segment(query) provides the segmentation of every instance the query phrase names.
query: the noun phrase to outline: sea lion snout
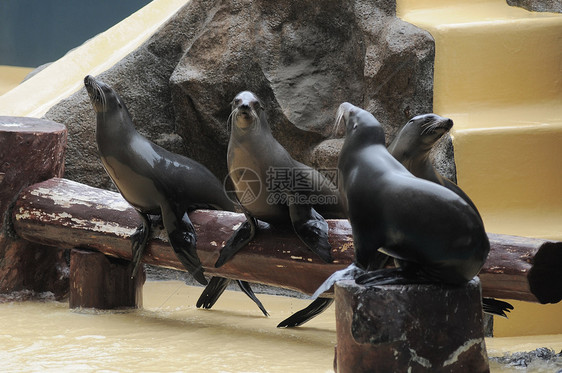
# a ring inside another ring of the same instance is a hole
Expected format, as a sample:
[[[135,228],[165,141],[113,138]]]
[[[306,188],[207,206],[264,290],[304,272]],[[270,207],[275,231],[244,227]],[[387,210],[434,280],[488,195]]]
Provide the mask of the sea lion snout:
[[[347,102],[343,102],[338,108],[336,115],[336,119],[334,125],[333,132],[334,136],[339,137],[343,137],[346,132],[346,127],[349,119],[349,115],[352,109],[353,109],[353,105]]]
[[[84,82],[85,86],[91,86],[91,85],[93,78],[91,75],[87,75],[84,79]]]
[[[442,130],[443,133],[448,131],[453,127],[453,122],[451,119],[444,117],[431,113],[417,116],[411,119],[409,123],[412,123],[412,125],[418,125],[422,131],[421,135],[426,134],[430,134],[437,130]]]
[[[100,112],[104,111],[104,98],[103,100],[104,93],[101,87],[99,82],[93,77],[91,75],[87,75],[84,79],[84,84],[92,105],[96,112]]]
[[[95,80],[91,75],[87,75],[84,79],[84,84],[87,91],[91,99],[92,96],[92,93],[94,93],[94,84]]]

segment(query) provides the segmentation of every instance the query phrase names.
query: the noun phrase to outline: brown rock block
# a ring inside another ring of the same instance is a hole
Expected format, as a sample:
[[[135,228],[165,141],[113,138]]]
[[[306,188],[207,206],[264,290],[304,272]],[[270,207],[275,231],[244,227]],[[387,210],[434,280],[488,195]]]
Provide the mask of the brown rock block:
[[[489,372],[483,329],[480,281],[475,278],[464,287],[451,287],[436,285],[374,286],[369,287],[358,285],[353,281],[341,281],[335,285],[337,345],[334,364],[336,372]]]

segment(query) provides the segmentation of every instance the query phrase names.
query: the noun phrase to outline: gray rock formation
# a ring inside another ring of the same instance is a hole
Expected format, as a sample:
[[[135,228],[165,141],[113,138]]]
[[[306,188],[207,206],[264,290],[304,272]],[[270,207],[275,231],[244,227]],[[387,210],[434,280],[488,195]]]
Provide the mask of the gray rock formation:
[[[530,11],[543,12],[553,12],[562,13],[562,2],[559,0],[507,0],[508,5],[520,7]]]
[[[192,0],[143,45],[99,77],[114,87],[124,99],[140,132],[156,143],[172,151],[184,154],[203,163],[221,179],[226,175],[226,151],[229,134],[226,125],[232,99],[240,90],[253,90],[264,102],[274,135],[296,159],[319,168],[334,168],[342,141],[330,137],[336,111],[341,102],[347,101],[371,111],[383,125],[390,143],[398,128],[412,116],[432,111],[434,42],[428,33],[396,18],[394,0],[336,2],[329,0],[284,1],[272,2],[264,0],[235,2],[220,0]],[[95,145],[95,117],[84,89],[50,109],[45,117],[65,124],[69,131],[65,177],[98,187],[111,188],[111,183],[102,168]],[[445,174],[454,177],[454,165],[450,154],[446,158]]]

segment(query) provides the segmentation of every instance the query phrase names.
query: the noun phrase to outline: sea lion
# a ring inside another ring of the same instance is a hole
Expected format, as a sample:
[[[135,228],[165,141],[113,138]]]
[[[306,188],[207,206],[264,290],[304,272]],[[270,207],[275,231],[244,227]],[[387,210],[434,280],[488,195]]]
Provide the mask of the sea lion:
[[[414,176],[387,151],[382,127],[372,114],[348,103],[342,103],[338,110],[338,122],[345,125],[346,135],[339,159],[338,166],[342,180],[342,194],[347,198],[349,219],[352,229],[355,253],[355,265],[369,272],[358,277],[356,282],[364,284],[399,284],[439,282],[454,285],[464,284],[477,275],[486,260],[490,247],[482,221],[474,209],[462,198],[455,193],[437,184]],[[376,258],[379,250],[392,257],[400,264],[399,268],[373,269],[373,262],[378,266]]]
[[[432,147],[439,138],[451,128],[453,124],[451,120],[434,114],[427,114],[414,117],[402,128],[388,149],[392,154],[398,160],[414,175],[441,185],[457,194],[469,204],[480,218],[478,211],[470,199],[458,186],[442,176],[434,168],[429,159],[429,153]],[[346,278],[356,278],[362,275],[363,270],[354,264],[345,269],[334,273],[324,282],[312,296],[315,300],[306,308],[299,311],[281,322],[277,327],[287,327],[300,326],[326,309],[331,303],[329,298],[316,298],[321,294],[331,288],[336,281]],[[513,308],[509,303],[488,298],[483,298],[483,310],[488,313],[506,317],[506,312]],[[373,269],[380,269],[386,260],[381,252],[370,253],[373,257],[370,264]],[[340,108],[337,122],[341,121],[344,109]],[[346,194],[341,196],[345,198]]]
[[[453,127],[453,120],[432,113],[416,116],[409,120],[400,130],[388,148],[390,153],[415,176],[441,185],[457,194],[467,202],[481,218],[481,216],[476,206],[464,191],[456,184],[439,173],[430,160],[430,152],[439,139]],[[506,313],[513,309],[512,305],[506,302],[487,297],[482,299],[484,312],[494,315],[507,317]]]
[[[430,153],[433,147],[440,138],[452,128],[453,124],[452,120],[432,113],[416,116],[411,119],[401,128],[396,136],[389,146],[387,150],[415,176],[441,185],[454,192],[462,198],[480,215],[474,203],[462,189],[456,184],[441,175],[434,167],[430,159]]]
[[[328,241],[328,226],[324,218],[343,217],[343,209],[337,187],[319,172],[293,159],[287,151],[274,138],[267,120],[262,102],[252,92],[244,91],[236,95],[231,105],[232,111],[229,117],[231,129],[227,159],[229,174],[234,186],[236,196],[244,210],[247,219],[226,243],[221,252],[215,266],[220,267],[253,238],[258,228],[256,218],[271,224],[291,224],[294,231],[310,250],[314,252],[325,262],[332,262],[331,247]]]
[[[116,91],[106,84],[88,75],[84,78],[84,83],[97,117],[96,140],[102,164],[122,196],[132,205],[142,218],[142,224],[131,237],[134,267],[133,277],[139,268],[143,251],[147,243],[151,227],[150,215],[160,216],[171,245],[178,258],[192,276],[203,285],[207,285],[202,266],[196,252],[196,233],[187,213],[199,208],[207,208],[234,211],[234,205],[225,193],[222,184],[206,167],[191,159],[168,151],[153,143],[137,132],[125,104]],[[231,280],[218,277],[211,279],[211,287],[222,289],[214,299],[200,303],[209,309]],[[238,282],[243,291],[267,314],[247,283]]]

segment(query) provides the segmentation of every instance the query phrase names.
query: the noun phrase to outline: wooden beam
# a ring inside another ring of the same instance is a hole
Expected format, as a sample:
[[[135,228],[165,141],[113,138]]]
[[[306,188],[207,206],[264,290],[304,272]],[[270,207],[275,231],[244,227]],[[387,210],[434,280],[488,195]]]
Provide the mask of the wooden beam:
[[[289,228],[263,228],[252,242],[221,268],[214,268],[214,264],[224,243],[244,219],[242,214],[220,211],[198,210],[189,214],[198,234],[197,251],[207,274],[255,282],[291,289],[310,294],[333,272],[349,265],[353,259],[353,245],[350,224],[345,220],[328,220],[334,263],[328,265],[307,249]],[[131,246],[129,238],[141,220],[120,194],[91,187],[68,180],[56,178],[30,187],[22,192],[17,201],[13,216],[14,228],[20,237],[30,241],[63,248],[84,247],[98,250],[108,255],[131,260]],[[511,236],[490,234],[491,250],[489,258],[480,276],[484,295],[489,296],[537,302],[537,289],[531,290],[527,274],[533,271],[533,257],[546,247],[555,247],[553,255],[557,257],[562,256],[562,243]],[[155,230],[143,259],[145,263],[184,270],[168,243],[165,231]],[[557,270],[542,271],[540,277],[557,276]],[[549,299],[556,299],[557,294],[551,295]]]
[[[189,215],[197,231],[197,251],[207,275],[218,274],[223,277],[250,281],[288,288],[310,294],[333,272],[346,266],[352,261],[353,249],[350,226],[346,220],[333,220],[329,222],[334,264],[327,264],[305,247],[291,229],[261,229],[255,239],[221,268],[214,268],[220,249],[244,219],[244,214],[221,211],[198,210]],[[131,260],[131,244],[129,238],[141,221],[135,210],[117,193],[99,189],[68,180],[59,178],[49,180],[26,189],[17,200],[14,212],[14,228],[18,235],[27,240],[63,248],[83,247],[98,250],[107,255]],[[170,268],[184,270],[168,242],[165,231],[156,229],[143,258],[144,263]]]

